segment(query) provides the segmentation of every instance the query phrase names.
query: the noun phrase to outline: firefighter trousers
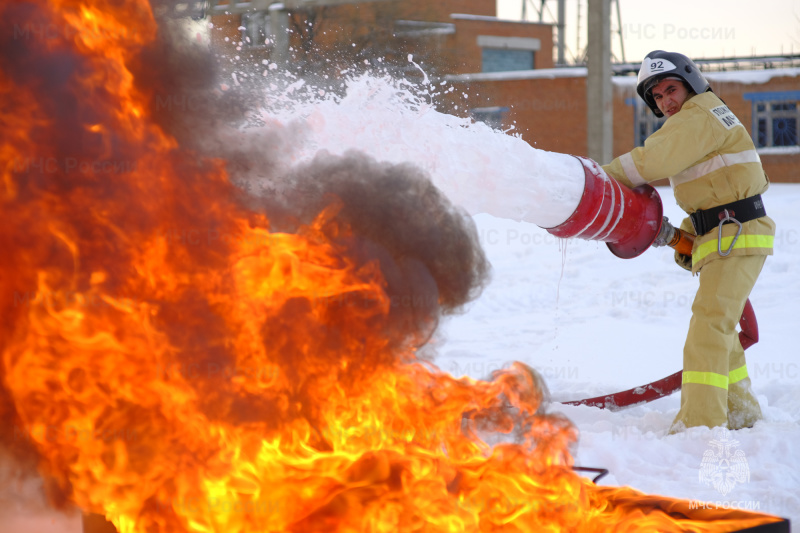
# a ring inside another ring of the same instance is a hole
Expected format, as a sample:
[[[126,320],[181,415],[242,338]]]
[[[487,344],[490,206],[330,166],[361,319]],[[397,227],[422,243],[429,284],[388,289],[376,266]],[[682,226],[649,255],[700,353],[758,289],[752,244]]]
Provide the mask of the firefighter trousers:
[[[707,426],[711,428],[719,426],[735,429],[750,427],[761,418],[761,409],[752,391],[744,354],[736,329],[745,304],[766,260],[766,256],[755,255],[751,256],[733,256],[712,261],[703,266],[699,275],[699,286],[692,308],[692,316],[684,350],[683,372],[681,394],[681,406],[670,431],[674,433],[686,427]]]

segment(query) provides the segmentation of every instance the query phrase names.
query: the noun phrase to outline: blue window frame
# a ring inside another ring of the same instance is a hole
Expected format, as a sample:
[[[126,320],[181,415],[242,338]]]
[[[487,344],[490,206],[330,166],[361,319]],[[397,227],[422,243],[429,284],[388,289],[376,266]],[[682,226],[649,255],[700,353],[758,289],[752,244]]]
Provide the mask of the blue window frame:
[[[782,91],[774,92],[745,93],[742,97],[752,102],[752,130],[755,143],[757,148],[775,148],[796,147],[800,146],[798,138],[798,126],[800,126],[800,91]]]

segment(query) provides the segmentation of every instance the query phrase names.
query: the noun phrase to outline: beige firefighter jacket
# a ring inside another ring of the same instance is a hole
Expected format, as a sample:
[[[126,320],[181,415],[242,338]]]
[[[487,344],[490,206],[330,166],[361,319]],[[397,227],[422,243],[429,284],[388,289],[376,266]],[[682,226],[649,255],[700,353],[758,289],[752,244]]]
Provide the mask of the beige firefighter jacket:
[[[712,91],[694,96],[686,101],[679,112],[668,119],[661,128],[646,140],[643,147],[638,147],[602,167],[611,176],[627,186],[633,187],[668,177],[678,205],[689,214],[746,198],[766,191],[769,182],[748,132],[726,105]],[[730,255],[772,255],[776,223],[766,216],[745,223]],[[721,257],[718,251],[718,228],[714,229],[696,239],[692,253],[692,272],[697,273],[704,264]],[[737,224],[727,224],[723,226],[721,247],[724,252],[730,247],[737,230]],[[688,217],[681,223],[681,228],[694,233]]]

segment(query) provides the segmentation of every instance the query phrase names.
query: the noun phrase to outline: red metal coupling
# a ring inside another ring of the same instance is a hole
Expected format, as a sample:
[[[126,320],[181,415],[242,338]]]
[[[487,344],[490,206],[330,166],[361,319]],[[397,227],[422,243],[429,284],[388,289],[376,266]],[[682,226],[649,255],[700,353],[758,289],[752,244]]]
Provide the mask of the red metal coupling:
[[[585,187],[580,201],[576,209],[564,223],[552,228],[545,228],[549,233],[562,238],[578,237],[587,240],[597,240],[605,242],[612,253],[621,258],[632,258],[641,254],[651,246],[659,233],[662,221],[663,208],[659,194],[652,186],[645,184],[631,190],[612,178],[593,160],[576,156],[583,165],[585,176]]]

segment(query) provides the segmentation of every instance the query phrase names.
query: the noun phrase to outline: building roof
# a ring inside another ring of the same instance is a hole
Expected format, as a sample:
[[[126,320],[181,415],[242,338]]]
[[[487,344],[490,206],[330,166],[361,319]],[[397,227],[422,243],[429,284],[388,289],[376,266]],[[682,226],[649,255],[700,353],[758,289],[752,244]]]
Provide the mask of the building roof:
[[[556,68],[484,73],[474,73],[446,76],[446,80],[452,82],[505,81],[536,79],[549,79],[573,77],[586,77],[588,72],[586,67],[561,67]],[[776,77],[795,77],[800,76],[800,67],[785,68],[707,72],[703,73],[710,82],[735,82],[753,84],[765,83]],[[618,75],[611,78],[615,86],[635,86],[638,78],[634,75]]]
[[[555,26],[555,23],[550,23],[534,21],[524,21],[520,20],[506,19],[491,16],[457,13],[453,14],[449,14],[451,19],[464,20],[472,20],[492,22],[498,22],[518,24],[534,25]]]
[[[528,80],[529,79],[550,79],[570,77],[585,77],[587,74],[587,67],[565,67],[561,68],[538,69],[500,72],[480,73],[474,73],[455,75],[450,75],[445,77],[446,81],[455,82],[492,81]]]

